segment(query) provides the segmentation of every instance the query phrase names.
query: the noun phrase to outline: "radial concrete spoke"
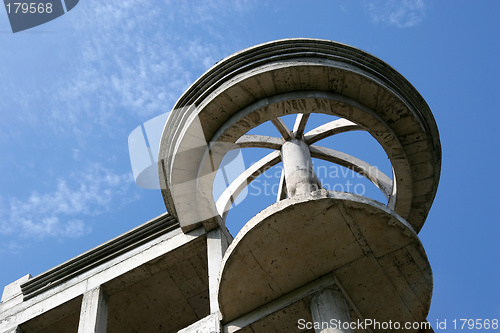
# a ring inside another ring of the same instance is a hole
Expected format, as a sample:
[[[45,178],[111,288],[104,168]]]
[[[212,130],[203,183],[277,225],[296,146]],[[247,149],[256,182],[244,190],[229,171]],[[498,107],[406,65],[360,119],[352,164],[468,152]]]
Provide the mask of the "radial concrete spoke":
[[[300,138],[303,136],[306,124],[310,115],[311,114],[304,114],[300,113],[302,114],[297,114],[296,120],[294,125],[293,132],[296,138]]]
[[[236,145],[240,148],[267,148],[271,149],[280,150],[282,145],[285,141],[284,139],[275,137],[259,135],[244,135],[236,141]]]
[[[329,148],[311,145],[310,150],[312,157],[321,159],[341,165],[354,171],[369,179],[372,183],[380,189],[389,201],[392,191],[392,185],[393,181],[390,178],[377,168],[357,158],[345,153],[334,150]]]
[[[244,188],[268,168],[280,162],[281,158],[281,154],[280,151],[273,151],[273,152],[264,157],[247,169],[234,180],[226,189],[218,199],[216,205],[219,215],[225,218],[227,214],[227,211],[231,205],[233,199],[233,202]]]
[[[273,124],[278,130],[284,139],[287,140],[291,138],[291,133],[289,129],[288,129],[286,125],[281,118],[277,117],[277,118],[271,120],[271,121]]]
[[[337,134],[343,133],[349,131],[362,130],[363,128],[355,123],[346,119],[338,119],[320,126],[308,132],[304,136],[304,141],[308,144],[312,144],[327,137]]]
[[[277,195],[277,201],[279,201],[285,199],[287,196],[286,182],[285,178],[285,174],[283,171],[281,174],[278,192]]]

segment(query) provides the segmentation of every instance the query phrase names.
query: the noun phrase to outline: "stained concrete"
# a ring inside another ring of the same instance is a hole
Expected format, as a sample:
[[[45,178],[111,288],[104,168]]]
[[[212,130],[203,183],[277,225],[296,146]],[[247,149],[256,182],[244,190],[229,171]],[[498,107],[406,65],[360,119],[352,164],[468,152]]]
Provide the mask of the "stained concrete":
[[[157,330],[159,325],[170,328],[172,333],[209,315],[207,239],[204,230],[196,230],[188,234],[182,233],[176,224],[162,225],[162,215],[131,231],[112,240],[28,281],[36,280],[30,284],[29,291],[35,295],[17,303],[2,302],[2,311],[0,315],[0,333],[9,332],[19,327],[22,331],[35,332],[76,332],[80,323],[87,322],[86,315],[91,322],[101,315],[103,311],[93,311],[93,301],[82,306],[82,296],[90,293],[101,286],[108,303],[107,332],[117,332],[149,330]],[[81,271],[79,275],[74,275],[75,269]],[[47,283],[51,278],[55,279],[51,283]],[[102,256],[102,253],[112,255]]]
[[[108,295],[109,316],[107,333],[136,332],[175,332],[203,318],[209,314],[208,272],[206,238],[200,238],[187,249],[181,249],[167,253],[153,262],[144,264],[134,270],[104,284],[103,288]]]
[[[79,296],[62,305],[43,313],[20,325],[20,332],[27,333],[51,333],[55,332],[62,333],[76,333],[78,329],[79,320],[82,301],[82,296]]]
[[[322,190],[309,195],[298,196],[278,202],[258,214],[245,225],[228,249],[224,258],[219,289],[219,302],[224,322],[229,322],[321,276],[333,272],[348,297],[362,316],[383,321],[424,321],[428,313],[432,291],[432,273],[424,250],[415,232],[409,224],[383,205],[370,199],[347,193],[339,194]]]
[[[437,128],[433,116],[424,100],[412,86],[398,73],[382,61],[358,49],[330,41],[310,39],[286,39],[259,45],[237,53],[221,61],[192,85],[179,100],[167,121],[160,146],[159,165],[160,182],[167,209],[175,216],[184,216],[179,220],[185,232],[204,223],[207,230],[217,225],[215,204],[208,189],[213,181],[212,177],[200,178],[200,169],[205,175],[217,168],[222,156],[211,156],[210,166],[205,159],[207,143],[223,142],[234,143],[250,129],[266,121],[276,121],[277,117],[289,114],[325,113],[342,117],[362,127],[372,135],[386,151],[395,171],[395,182],[390,207],[409,222],[417,232],[421,229],[436,193],[441,163],[441,150]],[[189,202],[198,202],[196,209],[190,209]],[[193,149],[193,137],[198,143],[199,149]]]
[[[353,330],[349,327],[345,328],[341,327],[336,327],[331,324],[342,323],[351,323],[350,313],[344,296],[342,292],[336,288],[325,288],[315,294],[311,301],[311,311],[313,322],[322,323],[328,323],[327,327],[320,326],[319,328],[315,328],[315,333],[353,333]],[[333,319],[336,322],[332,322]]]

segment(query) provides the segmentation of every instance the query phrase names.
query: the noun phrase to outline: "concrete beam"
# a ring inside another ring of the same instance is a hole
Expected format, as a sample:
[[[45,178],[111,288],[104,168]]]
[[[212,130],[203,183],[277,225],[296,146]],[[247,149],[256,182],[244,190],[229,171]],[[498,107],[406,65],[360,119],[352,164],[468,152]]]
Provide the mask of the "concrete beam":
[[[21,329],[18,327],[14,328],[13,328],[6,331],[1,332],[3,333],[23,333]]]
[[[362,130],[363,128],[355,123],[343,118],[342,119],[338,119],[322,125],[304,134],[304,141],[310,145],[314,143],[330,136],[351,131]]]
[[[135,228],[68,261],[21,284],[23,299],[26,300],[46,291],[76,276],[80,276],[89,270],[106,261],[109,261],[126,251],[130,252],[136,247],[160,236],[171,232],[178,228],[178,221],[169,214],[165,213]]]
[[[79,324],[78,329],[78,333],[106,333],[108,311],[107,298],[100,286],[87,292],[83,296]]]
[[[206,234],[202,227],[187,234],[185,234],[178,228],[138,246],[96,266],[81,274],[53,287],[34,297],[8,308],[2,310],[0,324],[0,332],[4,332],[14,328],[17,324],[26,322],[45,312],[69,301],[85,293],[91,289],[96,288],[105,283],[134,269],[147,262],[154,260],[164,254],[187,244],[201,236]]]
[[[220,321],[218,314],[212,314],[208,316],[179,331],[177,333],[217,333],[221,332]]]
[[[288,129],[286,125],[281,118],[277,117],[277,118],[270,120],[280,133],[282,135],[283,139],[287,140],[291,138],[291,133],[289,129]]]
[[[306,114],[300,113],[301,114],[297,114],[297,115],[293,129],[293,133],[296,139],[302,139],[307,122],[308,118],[309,118],[310,114]]]
[[[334,284],[336,280],[333,274],[328,274],[310,283],[290,292],[289,293],[254,310],[224,325],[223,330],[224,333],[233,333],[241,330],[248,326],[273,313],[287,306]]]
[[[404,193],[398,197],[398,193],[393,185],[395,182],[376,167],[367,163],[366,162],[348,154],[330,148],[313,145],[309,145],[309,149],[312,157],[338,164],[351,170],[363,176],[373,183],[378,188],[379,188],[387,199],[389,208],[393,209],[396,204],[396,200],[397,198],[403,201],[408,201],[412,198],[405,197]]]
[[[260,135],[247,134],[240,137],[236,142],[237,148],[264,148],[280,150],[285,140],[282,138]]]
[[[275,165],[281,161],[280,151],[274,151],[267,155],[255,163],[247,169],[234,180],[221,195],[217,201],[216,205],[219,215],[225,220],[227,213],[230,208],[232,203],[244,189],[249,184],[266,170],[270,167]]]

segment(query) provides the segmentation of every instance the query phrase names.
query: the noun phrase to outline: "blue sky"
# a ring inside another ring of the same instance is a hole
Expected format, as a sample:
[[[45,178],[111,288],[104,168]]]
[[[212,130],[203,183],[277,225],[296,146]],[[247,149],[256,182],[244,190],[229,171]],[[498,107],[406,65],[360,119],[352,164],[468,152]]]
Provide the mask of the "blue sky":
[[[37,275],[164,212],[165,208],[159,191],[142,189],[134,184],[127,146],[128,135],[140,124],[171,109],[184,90],[213,64],[232,53],[253,45],[281,38],[304,37],[330,39],[360,48],[384,60],[409,80],[425,98],[434,114],[440,131],[443,154],[441,179],[436,199],[420,235],[433,268],[434,294],[429,319],[434,326],[436,320],[500,318],[499,218],[498,213],[500,183],[496,174],[500,164],[498,132],[500,96],[498,92],[500,72],[500,3],[496,1],[407,0],[349,1],[163,1],[129,0],[111,1],[83,0],[71,11],[55,20],[24,32],[12,34],[5,10],[0,13],[0,287],[28,274]]]

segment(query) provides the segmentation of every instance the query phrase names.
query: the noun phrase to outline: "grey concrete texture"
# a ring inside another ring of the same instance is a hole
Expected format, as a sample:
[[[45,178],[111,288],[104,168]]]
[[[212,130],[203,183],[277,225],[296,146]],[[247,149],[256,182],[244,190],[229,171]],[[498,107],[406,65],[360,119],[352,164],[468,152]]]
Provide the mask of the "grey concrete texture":
[[[307,194],[319,189],[321,186],[319,183],[315,174],[309,148],[304,141],[296,139],[292,139],[285,142],[282,147],[281,153],[283,162],[283,166],[286,182],[287,192],[290,197],[301,194]]]
[[[207,143],[234,143],[251,129],[267,121],[274,121],[280,116],[299,113],[306,114],[321,113],[339,116],[355,123],[371,134],[383,147],[391,161],[395,174],[390,207],[410,222],[417,232],[421,229],[436,193],[441,163],[441,151],[438,130],[431,112],[423,99],[407,80],[381,60],[358,49],[336,42],[312,39],[286,39],[255,46],[232,55],[216,64],[194,83],[181,97],[168,118],[160,144],[159,163],[160,182],[165,203],[168,211],[178,218],[184,231],[188,231],[204,223],[206,229],[215,228],[220,221],[210,189],[214,176],[200,178],[217,168],[225,151],[210,154],[212,165],[207,162]],[[197,207],[192,207],[191,202],[197,202]]]
[[[416,233],[406,221],[385,206],[373,200],[352,194],[331,192],[321,190],[310,194],[297,196],[277,202],[259,213],[246,224],[230,245],[224,257],[219,288],[219,302],[224,324],[231,321],[322,276],[333,272],[353,305],[364,317],[384,321],[395,321],[406,322],[425,321],[429,309],[432,292],[432,272],[424,250]]]
[[[14,297],[5,302],[0,303],[0,333],[8,332],[17,329],[21,332],[96,332],[106,325],[106,332],[154,331],[175,332],[201,319],[210,314],[207,239],[204,229],[199,229],[187,234],[182,233],[177,223],[161,223],[166,216],[160,216],[63,264],[24,282],[35,280],[28,291],[36,295],[24,299],[18,284],[20,297]],[[108,316],[104,314],[107,306]]]
[[[108,298],[101,286],[87,292],[83,296],[79,320],[78,329],[78,333],[106,333],[108,317]]]
[[[348,306],[344,297],[340,290],[332,288],[325,288],[314,295],[311,301],[311,310],[313,321],[319,323],[330,322],[331,319],[337,320],[341,322],[350,322],[351,320]],[[349,328],[344,329],[333,327],[317,328],[314,332],[321,333],[353,333],[353,330]]]

